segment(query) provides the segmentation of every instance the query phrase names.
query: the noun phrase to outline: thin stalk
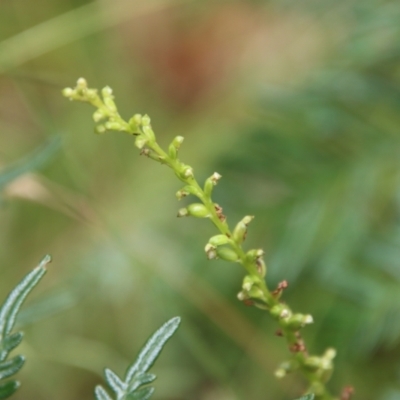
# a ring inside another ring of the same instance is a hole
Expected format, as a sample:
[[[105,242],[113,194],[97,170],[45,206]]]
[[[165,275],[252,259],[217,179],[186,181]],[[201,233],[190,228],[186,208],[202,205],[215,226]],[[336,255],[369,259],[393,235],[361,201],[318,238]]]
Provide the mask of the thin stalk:
[[[333,359],[336,353],[334,349],[327,349],[323,355],[319,356],[310,355],[300,332],[303,327],[313,322],[312,315],[306,314],[294,313],[289,306],[280,300],[282,293],[287,286],[287,281],[282,281],[274,291],[269,289],[265,279],[267,270],[263,259],[264,253],[261,249],[244,250],[242,244],[246,238],[247,228],[253,217],[245,216],[233,229],[229,227],[221,207],[212,200],[212,190],[221,177],[217,172],[206,180],[203,187],[199,184],[194,175],[193,168],[180,161],[177,156],[184,137],[177,136],[169,146],[167,151],[161,148],[157,142],[148,116],[134,115],[129,121],[125,121],[119,114],[110,88],[106,87],[101,92],[102,98],[95,89],[89,89],[85,80],[80,78],[75,89],[67,88],[62,92],[68,99],[88,102],[96,108],[93,118],[97,124],[96,131],[100,133],[110,130],[122,131],[135,137],[135,145],[140,149],[142,154],[171,168],[180,181],[186,185],[177,194],[178,200],[191,194],[201,201],[179,210],[178,217],[191,216],[209,219],[218,230],[218,235],[211,237],[205,248],[207,256],[210,260],[219,258],[241,264],[246,272],[241,290],[238,294],[238,299],[247,305],[253,305],[268,312],[279,324],[277,335],[284,338],[291,353],[290,359],[282,363],[275,373],[279,379],[296,370],[300,372],[308,383],[305,393],[314,393],[317,400],[339,400],[331,394],[326,385],[333,371]]]

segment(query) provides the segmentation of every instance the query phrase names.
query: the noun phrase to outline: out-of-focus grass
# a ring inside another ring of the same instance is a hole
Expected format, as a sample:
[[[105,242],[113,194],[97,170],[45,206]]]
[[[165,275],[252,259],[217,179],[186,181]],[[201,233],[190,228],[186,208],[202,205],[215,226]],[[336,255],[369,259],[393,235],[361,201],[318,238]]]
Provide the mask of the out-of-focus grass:
[[[178,205],[173,194],[181,187],[169,170],[139,157],[130,137],[116,134],[94,136],[90,108],[66,102],[60,95],[61,88],[73,85],[78,76],[86,76],[91,86],[112,86],[125,117],[137,112],[150,114],[161,143],[166,144],[178,133],[186,137],[180,156],[194,167],[198,177],[206,177],[216,170],[224,176],[215,193],[232,223],[246,214],[256,215],[247,239],[250,245],[266,248],[271,285],[288,278],[290,287],[286,296],[295,310],[313,313],[316,323],[305,332],[316,352],[331,344],[339,347],[338,366],[332,384],[334,389],[353,382],[361,399],[389,399],[400,387],[396,373],[400,365],[398,221],[399,153],[399,53],[400,6],[395,2],[357,0],[333,2],[298,1],[98,1],[94,2],[5,0],[0,5],[0,164],[5,168],[53,136],[62,133],[62,148],[41,170],[20,176],[4,189],[0,213],[1,269],[0,291],[5,295],[14,282],[45,253],[52,253],[55,264],[25,317],[27,365],[20,375],[23,385],[15,399],[89,399],[105,364],[120,372],[153,329],[173,315],[182,315],[182,327],[157,365],[157,397],[162,398],[212,400],[295,398],[303,383],[294,379],[276,382],[272,371],[287,355],[282,342],[273,335],[275,325],[259,311],[245,308],[235,300],[243,272],[223,262],[207,263],[202,249],[214,229],[203,221],[175,218]]]

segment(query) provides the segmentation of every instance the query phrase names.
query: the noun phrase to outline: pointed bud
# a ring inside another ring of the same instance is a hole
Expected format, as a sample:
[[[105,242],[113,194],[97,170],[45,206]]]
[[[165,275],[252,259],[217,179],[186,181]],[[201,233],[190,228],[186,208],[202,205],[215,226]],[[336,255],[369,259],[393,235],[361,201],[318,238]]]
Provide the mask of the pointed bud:
[[[103,88],[101,92],[104,99],[104,97],[111,97],[113,92],[112,88],[111,88],[108,86],[107,86]]]
[[[217,247],[216,251],[218,257],[224,260],[232,262],[235,262],[239,260],[239,257],[236,252],[232,249],[228,247]]]
[[[201,194],[197,188],[191,185],[188,185],[184,187],[176,193],[176,197],[180,200],[190,194],[195,196],[199,197]]]
[[[227,236],[223,234],[220,234],[218,235],[213,236],[209,239],[209,243],[215,247],[227,244],[230,240]]]
[[[240,245],[245,240],[247,232],[247,227],[254,217],[255,216],[245,216],[236,226],[233,232],[233,233],[232,237],[235,242]]]
[[[172,144],[170,144],[168,149],[168,153],[169,157],[173,160],[176,160],[177,156],[177,151],[176,147]]]
[[[77,80],[77,89],[86,89],[87,87],[87,82],[85,78],[82,77]]]
[[[132,118],[137,125],[141,125],[142,123],[142,116],[139,114],[135,114]]]
[[[210,213],[206,206],[200,203],[191,203],[187,208],[189,215],[199,218],[206,218],[210,216]]]
[[[183,142],[184,141],[184,137],[182,136],[177,136],[173,139],[172,143],[174,147],[178,150]]]
[[[205,195],[210,198],[211,196],[212,191],[214,187],[217,183],[221,176],[219,173],[215,172],[214,173],[214,174],[205,181],[204,190]]]
[[[143,127],[146,126],[150,126],[151,121],[150,117],[147,114],[142,117],[141,122]]]

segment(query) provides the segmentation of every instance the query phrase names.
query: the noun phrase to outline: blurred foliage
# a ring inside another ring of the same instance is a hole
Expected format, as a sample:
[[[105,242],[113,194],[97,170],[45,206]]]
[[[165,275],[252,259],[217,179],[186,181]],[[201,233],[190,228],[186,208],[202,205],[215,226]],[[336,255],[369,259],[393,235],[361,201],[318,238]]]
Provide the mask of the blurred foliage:
[[[225,1],[165,0],[127,1],[38,0],[32,4],[22,0],[3,0],[0,6],[0,158],[2,176],[25,155],[62,133],[62,148],[36,172],[38,165],[25,164],[2,191],[3,202],[0,211],[1,274],[0,289],[4,294],[25,267],[46,253],[53,254],[55,269],[35,294],[44,300],[32,304],[27,319],[26,334],[21,350],[30,360],[19,375],[24,384],[14,399],[89,399],[105,364],[122,373],[134,348],[138,348],[154,326],[178,313],[185,322],[180,330],[180,340],[173,341],[158,366],[157,398],[198,400],[289,399],[298,397],[304,384],[293,379],[276,381],[272,373],[287,353],[282,343],[273,334],[275,326],[256,310],[246,309],[235,300],[243,272],[226,263],[206,263],[203,247],[214,228],[197,220],[176,220],[178,181],[165,169],[139,157],[131,139],[122,135],[91,136],[93,125],[84,107],[71,107],[59,93],[83,75],[95,86],[112,85],[125,118],[136,112],[150,114],[159,140],[166,144],[176,135],[186,136],[180,155],[193,166],[200,180],[216,170],[223,176],[215,194],[232,224],[248,213],[256,216],[248,235],[249,245],[266,248],[270,285],[287,278],[290,286],[285,296],[296,311],[312,313],[316,323],[305,332],[318,353],[330,344],[338,348],[338,362],[332,385],[335,391],[347,383],[356,386],[356,398],[386,400],[400,398],[399,210],[400,2],[379,0],[299,1],[291,0]],[[41,376],[49,378],[38,386]]]

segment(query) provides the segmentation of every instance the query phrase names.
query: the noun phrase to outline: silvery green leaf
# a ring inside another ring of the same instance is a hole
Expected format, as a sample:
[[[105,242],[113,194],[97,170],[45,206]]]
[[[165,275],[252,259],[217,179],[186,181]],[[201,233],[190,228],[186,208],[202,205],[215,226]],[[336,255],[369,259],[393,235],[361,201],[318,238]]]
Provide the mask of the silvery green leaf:
[[[106,380],[110,388],[114,391],[118,398],[122,396],[125,393],[127,386],[124,382],[122,382],[120,378],[111,370],[107,368],[105,370],[105,374]]]
[[[180,323],[180,317],[175,317],[168,321],[150,337],[141,351],[138,356],[135,362],[129,367],[127,372],[125,381],[128,383],[132,380],[135,374],[139,372],[145,372],[152,366],[156,359],[159,355],[163,347],[167,341],[174,333],[178,327]]]
[[[13,394],[14,394],[20,385],[19,382],[15,381],[9,381],[3,384],[0,384],[0,399],[5,399],[9,397]]]
[[[11,360],[0,363],[0,380],[7,378],[13,375],[19,371],[22,367],[23,366],[25,361],[25,357],[18,355],[11,359]]]
[[[102,386],[98,385],[95,389],[95,396],[96,400],[113,400],[108,394]]]

